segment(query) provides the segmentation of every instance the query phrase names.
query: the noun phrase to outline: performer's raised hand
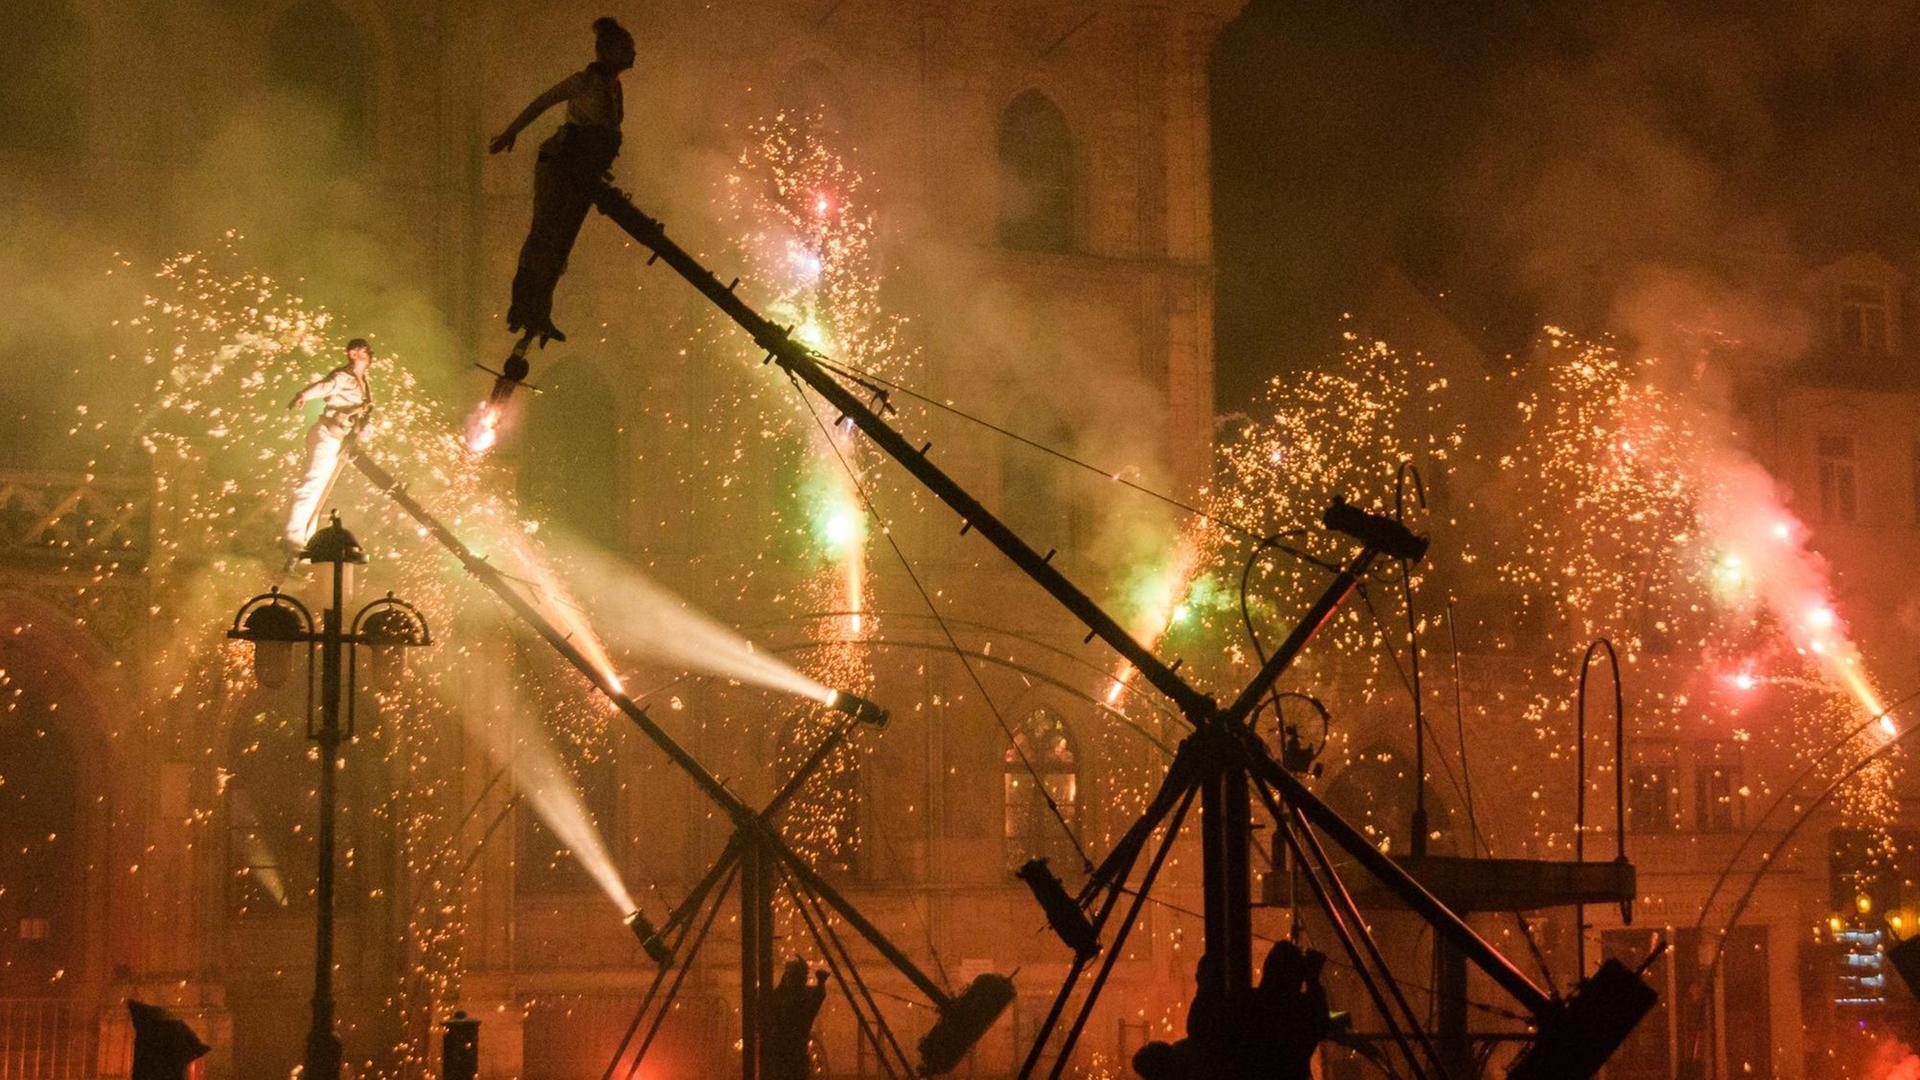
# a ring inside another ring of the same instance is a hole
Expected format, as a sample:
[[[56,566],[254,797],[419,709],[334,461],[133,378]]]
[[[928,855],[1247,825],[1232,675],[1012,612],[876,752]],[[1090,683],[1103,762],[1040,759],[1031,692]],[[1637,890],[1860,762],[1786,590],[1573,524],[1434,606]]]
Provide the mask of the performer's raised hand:
[[[489,153],[495,154],[513,150],[516,139],[516,133],[510,130],[497,135],[489,144]]]
[[[303,394],[296,394],[288,401],[287,408],[287,412],[298,412],[305,403]]]

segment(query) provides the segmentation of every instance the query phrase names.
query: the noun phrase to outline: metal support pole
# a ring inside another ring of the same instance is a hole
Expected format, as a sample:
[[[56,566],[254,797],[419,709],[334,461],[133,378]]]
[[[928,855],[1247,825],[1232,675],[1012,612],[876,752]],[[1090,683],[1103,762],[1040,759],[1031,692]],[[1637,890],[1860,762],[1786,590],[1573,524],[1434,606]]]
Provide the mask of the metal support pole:
[[[1448,1076],[1464,1078],[1474,1076],[1472,1045],[1468,1032],[1468,1011],[1469,993],[1467,960],[1464,954],[1444,937],[1436,937],[1434,947],[1437,1008],[1437,1028],[1435,1040],[1440,1057]]]
[[[767,870],[767,857],[758,844],[750,843],[744,845],[739,855],[740,867],[738,886],[740,941],[742,1080],[760,1080],[762,1035],[767,1013],[767,991],[771,978],[771,949],[772,898]]]
[[[1252,986],[1251,907],[1249,872],[1249,807],[1246,774],[1236,767],[1217,771],[1201,782],[1201,819],[1203,846],[1204,929],[1207,954],[1217,959],[1212,971],[1217,984],[1211,989],[1222,995],[1238,995]]]
[[[332,605],[322,616],[322,724],[316,735],[319,751],[316,899],[316,950],[310,1026],[306,1041],[303,1076],[312,1080],[337,1080],[340,1074],[343,1051],[335,1031],[332,980],[334,932],[334,873],[336,774],[341,734],[342,617],[345,563],[336,561],[332,565]]]

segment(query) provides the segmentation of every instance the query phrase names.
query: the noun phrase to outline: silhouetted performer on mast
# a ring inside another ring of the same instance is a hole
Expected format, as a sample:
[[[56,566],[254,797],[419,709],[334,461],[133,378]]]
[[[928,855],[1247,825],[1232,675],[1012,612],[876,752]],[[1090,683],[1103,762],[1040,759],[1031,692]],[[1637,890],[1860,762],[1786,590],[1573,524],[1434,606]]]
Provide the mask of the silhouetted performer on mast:
[[[596,60],[539,95],[489,144],[490,154],[512,150],[518,133],[555,105],[565,103],[565,122],[541,144],[535,166],[531,223],[520,254],[507,319],[509,330],[564,342],[565,336],[551,323],[553,296],[589,207],[592,185],[604,179],[620,149],[623,102],[619,75],[633,66],[636,54],[633,36],[610,16],[594,20]]]
[[[810,1073],[809,1048],[813,1023],[824,1002],[827,971],[815,970],[812,985],[807,982],[807,964],[795,957],[788,961],[778,983],[770,992],[762,1048],[761,1075],[764,1080],[806,1080]]]

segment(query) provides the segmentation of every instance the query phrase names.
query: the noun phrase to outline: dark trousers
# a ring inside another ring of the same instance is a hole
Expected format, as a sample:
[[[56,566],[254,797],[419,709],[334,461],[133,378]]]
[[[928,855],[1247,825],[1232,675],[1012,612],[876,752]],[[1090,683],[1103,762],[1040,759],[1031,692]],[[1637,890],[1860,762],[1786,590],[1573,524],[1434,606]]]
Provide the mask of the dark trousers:
[[[618,151],[619,133],[566,126],[541,146],[535,169],[530,227],[519,256],[507,318],[510,330],[549,328],[555,288],[567,268],[569,257],[591,202],[594,186],[600,182]]]

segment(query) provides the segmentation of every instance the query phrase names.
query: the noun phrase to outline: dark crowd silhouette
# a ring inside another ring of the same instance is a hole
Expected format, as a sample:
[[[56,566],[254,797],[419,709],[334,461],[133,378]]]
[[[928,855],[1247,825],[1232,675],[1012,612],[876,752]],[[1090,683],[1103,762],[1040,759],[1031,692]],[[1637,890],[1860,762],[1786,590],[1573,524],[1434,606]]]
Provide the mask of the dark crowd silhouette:
[[[1210,955],[1201,957],[1195,974],[1198,985],[1187,1016],[1186,1037],[1174,1042],[1150,1042],[1136,1053],[1131,1064],[1141,1080],[1311,1080],[1311,1061],[1316,1047],[1334,1031],[1320,976],[1326,957],[1282,939],[1267,954],[1258,986],[1236,996],[1218,991],[1217,959]]]

